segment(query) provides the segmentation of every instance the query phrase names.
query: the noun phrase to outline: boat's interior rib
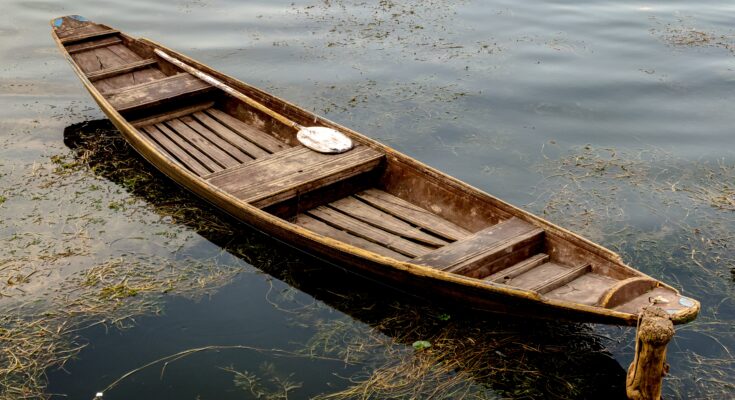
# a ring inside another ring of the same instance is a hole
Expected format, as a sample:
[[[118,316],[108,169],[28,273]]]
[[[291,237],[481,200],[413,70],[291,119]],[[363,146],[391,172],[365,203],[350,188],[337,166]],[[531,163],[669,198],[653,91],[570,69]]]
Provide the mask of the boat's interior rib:
[[[309,150],[294,139],[291,129],[156,57],[149,48],[104,25],[88,24],[68,18],[57,32],[73,59],[103,96],[138,129],[139,134],[172,161],[214,186],[244,201],[314,232],[384,256],[478,279],[491,284],[502,284],[535,291],[549,298],[633,312],[651,296],[661,295],[671,299],[668,308],[681,309],[673,291],[642,275],[637,275],[598,255],[576,249],[562,238],[471,196],[455,193],[442,182],[409,169],[379,150],[362,143],[341,155],[326,155]]]

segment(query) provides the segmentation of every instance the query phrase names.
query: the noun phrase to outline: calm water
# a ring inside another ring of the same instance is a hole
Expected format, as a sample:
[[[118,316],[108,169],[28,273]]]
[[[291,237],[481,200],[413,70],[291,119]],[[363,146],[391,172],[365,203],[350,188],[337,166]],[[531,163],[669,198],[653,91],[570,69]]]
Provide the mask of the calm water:
[[[150,37],[214,67],[360,131],[486,191],[531,210],[617,250],[632,265],[702,301],[703,311],[698,321],[680,328],[668,351],[672,370],[664,385],[667,398],[735,398],[735,249],[735,112],[735,6],[725,1],[512,2],[508,1],[277,1],[188,0],[164,2],[34,1],[4,0],[0,20],[0,257],[0,308],[15,321],[3,320],[0,332],[30,315],[69,315],[68,326],[56,319],[46,327],[62,330],[59,347],[85,345],[75,360],[48,368],[48,394],[89,399],[127,372],[162,357],[206,346],[223,346],[146,368],[105,392],[105,399],[184,398],[196,399],[305,398],[347,390],[382,371],[403,371],[409,383],[416,369],[400,368],[427,357],[410,346],[415,340],[467,341],[486,352],[488,370],[457,369],[447,376],[419,375],[418,383],[457,379],[458,391],[419,391],[419,397],[619,398],[624,395],[624,371],[632,357],[633,330],[600,326],[528,324],[508,318],[466,315],[456,309],[440,309],[353,276],[240,225],[228,222],[141,163],[122,143],[53,45],[47,21],[59,15],[80,14],[137,36]],[[468,366],[471,359],[447,354],[442,362]],[[103,289],[123,286],[136,290],[116,297]],[[4,340],[3,362],[15,344]],[[398,392],[373,392],[374,399]]]

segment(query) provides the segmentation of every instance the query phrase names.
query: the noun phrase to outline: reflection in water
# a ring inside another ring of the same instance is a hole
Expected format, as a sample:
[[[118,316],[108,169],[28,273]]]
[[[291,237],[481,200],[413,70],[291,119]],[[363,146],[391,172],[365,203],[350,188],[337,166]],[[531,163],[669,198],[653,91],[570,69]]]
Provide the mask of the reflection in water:
[[[525,397],[623,398],[624,392],[624,371],[604,348],[603,340],[586,325],[521,320],[487,314],[473,314],[456,308],[446,309],[386,288],[289,248],[227,217],[183,190],[149,166],[128,146],[106,119],[73,125],[64,130],[64,142],[76,153],[76,160],[98,175],[121,186],[135,198],[143,200],[160,215],[192,229],[227,253],[247,261],[265,273],[286,283],[275,295],[268,290],[264,299],[243,290],[230,290],[230,295],[214,295],[209,302],[194,303],[169,300],[166,316],[146,321],[146,325],[131,331],[110,350],[114,354],[122,346],[141,347],[140,341],[159,341],[139,332],[148,325],[159,326],[154,336],[165,335],[165,342],[181,344],[177,351],[192,345],[186,333],[166,330],[166,320],[185,319],[188,331],[211,335],[228,335],[227,331],[207,332],[212,316],[198,309],[228,310],[245,297],[249,303],[263,303],[257,315],[233,316],[229,330],[242,333],[254,320],[285,319],[290,326],[304,327],[296,333],[284,333],[289,339],[276,341],[272,346],[282,346],[289,341],[303,344],[288,351],[313,358],[318,368],[343,376],[346,367],[349,374],[332,387],[322,387],[320,383],[297,381],[304,378],[304,370],[288,370],[277,357],[265,360],[261,368],[222,367],[221,361],[198,362],[197,373],[209,370],[230,374],[236,386],[264,397],[277,398],[279,382],[293,398],[338,392],[331,398],[490,398],[498,396]],[[81,359],[67,366],[70,372],[90,370],[97,376],[109,374],[106,384],[115,378],[115,367],[89,366],[108,358],[99,349],[96,353],[81,352]],[[53,391],[92,393],[100,387],[85,387],[78,382],[87,381],[84,375],[52,376]],[[231,386],[224,389],[211,388],[202,398],[227,398],[233,394]],[[257,336],[239,335],[237,341],[245,345],[263,340]],[[146,393],[169,394],[153,379]],[[122,385],[110,394],[129,398],[131,388]],[[230,287],[246,286],[253,277],[247,275]],[[141,364],[161,356],[153,351]],[[302,299],[310,296],[318,301],[311,303]],[[237,365],[243,361],[235,358],[229,361]],[[342,365],[335,367],[334,359],[342,360]],[[229,357],[244,357],[240,352]]]

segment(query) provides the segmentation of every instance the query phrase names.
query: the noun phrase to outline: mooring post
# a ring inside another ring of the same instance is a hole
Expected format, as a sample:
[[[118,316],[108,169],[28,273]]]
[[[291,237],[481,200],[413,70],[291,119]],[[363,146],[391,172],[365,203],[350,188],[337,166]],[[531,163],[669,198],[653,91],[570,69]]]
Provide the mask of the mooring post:
[[[628,370],[626,385],[626,392],[629,399],[636,400],[660,400],[661,396],[662,381],[670,366],[666,362],[666,348],[674,333],[673,324],[668,314],[660,308],[655,306],[646,306],[640,314],[636,336],[636,345],[634,359]]]

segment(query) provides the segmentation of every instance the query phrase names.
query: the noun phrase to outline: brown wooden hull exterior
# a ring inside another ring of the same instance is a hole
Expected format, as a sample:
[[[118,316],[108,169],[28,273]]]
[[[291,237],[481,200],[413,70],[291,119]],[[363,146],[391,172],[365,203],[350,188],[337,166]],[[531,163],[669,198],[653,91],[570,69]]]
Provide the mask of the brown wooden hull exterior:
[[[582,304],[546,297],[534,291],[481,280],[378,254],[314,232],[277,216],[265,209],[256,207],[212,184],[172,161],[146,139],[127,116],[123,116],[100,91],[70,55],[66,43],[53,31],[52,36],[95,101],[136,151],[163,173],[182,186],[236,218],[291,245],[332,261],[350,270],[383,283],[433,300],[448,301],[487,311],[547,318],[561,318],[578,321],[625,325],[636,325],[638,313],[621,311],[596,305]],[[479,231],[491,223],[514,217],[544,230],[546,252],[552,257],[588,263],[606,274],[622,281],[637,278],[653,279],[625,265],[617,254],[577,235],[505,202],[360,134],[217,71],[186,56],[147,39],[136,39],[120,34],[126,44],[143,56],[154,58],[152,49],[160,49],[191,66],[212,76],[300,124],[325,126],[341,131],[358,143],[384,154],[386,165],[379,178],[384,186],[391,188],[392,193],[405,196],[424,208],[432,207],[431,198],[441,198],[441,209],[463,210],[464,215],[451,215],[456,221],[472,231]],[[695,318],[699,310],[699,302],[693,301],[692,305],[671,314],[674,323],[685,323]],[[252,111],[238,109],[239,105],[228,103],[235,113]],[[660,287],[678,295],[678,291],[659,282]],[[478,227],[476,221],[484,221]]]

